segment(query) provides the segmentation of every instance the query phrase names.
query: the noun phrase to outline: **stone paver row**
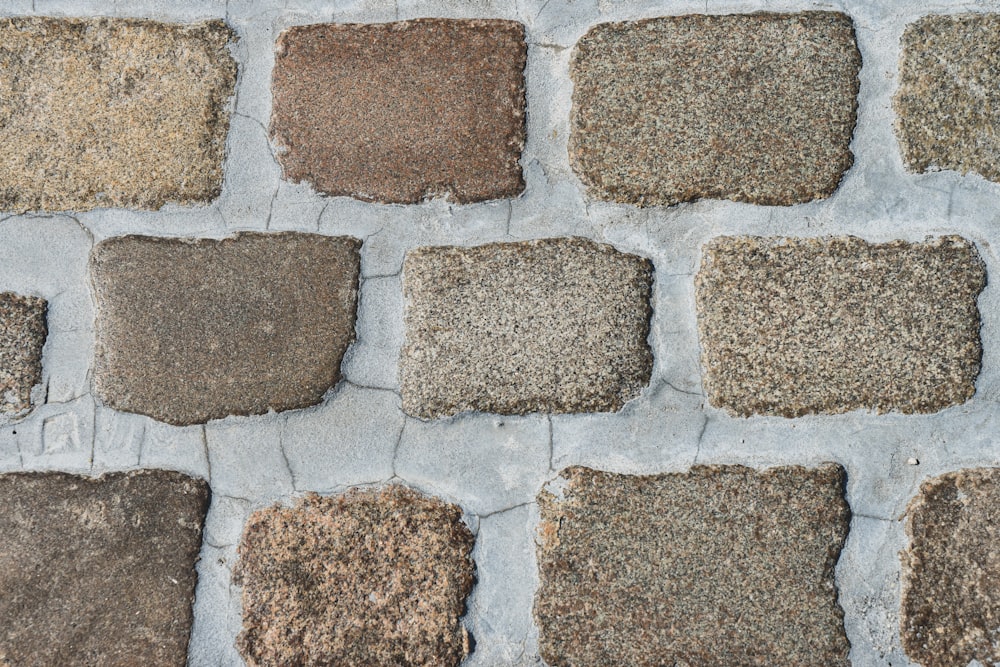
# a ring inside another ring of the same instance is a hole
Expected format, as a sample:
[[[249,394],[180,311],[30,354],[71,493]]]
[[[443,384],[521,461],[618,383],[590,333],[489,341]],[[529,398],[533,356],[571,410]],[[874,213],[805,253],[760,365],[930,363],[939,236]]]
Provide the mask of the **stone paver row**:
[[[542,657],[551,665],[735,665],[790,664],[821,667],[848,665],[849,646],[833,574],[848,533],[852,513],[844,497],[845,471],[837,464],[811,468],[793,466],[757,471],[740,466],[697,466],[686,472],[639,476],[570,467],[540,491],[537,556],[540,584],[533,604]],[[244,528],[233,582],[242,587],[243,627],[236,645],[249,666],[352,664],[381,665],[458,665],[474,644],[460,620],[475,580],[474,539],[458,506],[397,486],[352,490],[338,497],[303,496],[292,506],[275,505],[253,512]],[[7,664],[185,665],[200,541],[209,499],[208,484],[173,471],[140,471],[87,478],[58,473],[0,474],[0,593],[0,660]],[[988,583],[1000,574],[997,521],[1000,469],[959,470],[925,482],[907,512],[908,550],[903,553],[902,640],[908,654],[926,667],[998,661],[1000,597]]]

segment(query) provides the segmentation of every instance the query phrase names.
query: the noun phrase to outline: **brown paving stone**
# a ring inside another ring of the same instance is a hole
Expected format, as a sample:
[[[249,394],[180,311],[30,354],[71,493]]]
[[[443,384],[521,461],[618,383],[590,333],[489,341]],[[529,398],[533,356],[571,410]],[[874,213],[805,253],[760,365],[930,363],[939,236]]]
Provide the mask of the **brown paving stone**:
[[[47,335],[46,312],[48,303],[42,298],[22,296],[7,292],[0,294],[0,413],[12,416],[23,414],[31,408],[31,389],[42,380],[42,351]]]
[[[900,85],[894,100],[897,117],[897,135],[907,168],[912,171],[924,172],[948,169],[964,173],[975,172],[992,181],[1000,182],[1000,90],[1000,14],[960,14],[925,17],[907,26],[902,37],[902,54],[900,62]]]
[[[690,667],[788,665],[824,667],[847,666],[849,646],[834,583],[834,567],[847,534],[850,512],[843,496],[845,473],[839,466],[827,464],[817,468],[783,467],[759,472],[739,466],[698,466],[685,473],[637,476],[600,472],[576,466],[560,474],[561,492],[541,491],[538,559],[541,584],[534,604],[542,655],[551,667],[578,665],[598,667],[682,665]]]
[[[359,241],[353,238],[291,233],[275,234],[243,233],[224,240],[172,239],[130,236],[107,240],[96,246],[91,259],[91,273],[97,300],[95,389],[102,402],[116,409],[144,414],[172,424],[184,425],[232,415],[258,414],[304,407],[318,403],[325,392],[339,381],[341,360],[354,335],[359,269]]]
[[[974,659],[985,665],[1000,663],[1000,595],[994,582],[1000,579],[1000,468],[964,470],[947,474],[924,482],[909,507],[906,528],[910,541],[909,549],[902,554],[903,568],[901,635],[903,647],[910,659],[925,667],[945,667],[964,666]]]
[[[443,194],[460,203],[516,196],[524,189],[519,159],[525,136],[524,70],[527,58],[523,26],[515,21],[423,19],[387,24],[324,24],[289,28],[279,37],[272,85],[274,100],[271,133],[282,151],[279,155],[286,179],[308,182],[323,193],[381,202],[411,203]]]
[[[304,496],[293,509],[276,506],[255,512],[248,521],[239,549],[240,559],[234,578],[243,588],[244,625],[237,642],[240,653],[251,667],[342,665],[457,666],[468,652],[468,638],[459,620],[473,583],[472,536],[462,521],[460,508],[395,485],[380,491],[353,490],[341,497]]]
[[[652,267],[649,260],[580,238],[561,238],[515,243],[497,243],[474,247],[423,247],[407,253],[404,266],[406,340],[400,364],[403,410],[420,418],[434,418],[471,410],[509,414],[617,411],[649,382],[653,357],[648,345]]]
[[[790,14],[689,15],[596,25],[578,42],[570,68],[574,86],[569,154],[575,171],[588,188],[589,195],[598,199],[643,205],[670,205],[703,198],[727,199],[769,205],[787,205],[830,196],[853,161],[849,145],[855,127],[860,58],[850,17],[834,12],[807,12]]]
[[[59,473],[17,473],[0,476],[0,622],[0,664],[15,666],[91,665],[131,667],[137,665],[185,666],[197,575],[195,567],[201,544],[201,532],[209,500],[208,484],[173,471],[142,471],[111,474],[95,479]]]
[[[0,145],[0,207],[4,210],[87,210],[98,207],[158,208],[168,202],[203,203],[215,198],[221,187],[228,119],[226,104],[234,89],[237,68],[226,47],[235,34],[221,21],[182,25],[130,19],[67,19],[23,17],[0,19]]]
[[[719,237],[704,247],[702,265],[695,282],[705,388],[712,404],[739,415],[770,414],[793,417],[809,413],[839,413],[857,409],[877,411],[932,412],[966,401],[974,394],[982,354],[977,296],[985,286],[985,267],[972,243],[954,235],[917,243],[898,241],[874,245],[854,237],[818,238]]]

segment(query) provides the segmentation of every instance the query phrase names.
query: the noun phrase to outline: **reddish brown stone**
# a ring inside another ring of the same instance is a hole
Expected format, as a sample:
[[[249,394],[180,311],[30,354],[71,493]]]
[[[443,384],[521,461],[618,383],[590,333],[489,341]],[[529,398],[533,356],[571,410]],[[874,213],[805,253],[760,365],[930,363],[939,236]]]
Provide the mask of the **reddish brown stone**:
[[[525,137],[524,69],[527,57],[523,25],[513,21],[426,19],[386,24],[328,24],[292,27],[279,37],[272,86],[274,98],[271,133],[283,152],[279,156],[286,179],[309,182],[320,192],[382,202],[409,203],[443,194],[460,203],[515,196],[524,189],[519,160]]]

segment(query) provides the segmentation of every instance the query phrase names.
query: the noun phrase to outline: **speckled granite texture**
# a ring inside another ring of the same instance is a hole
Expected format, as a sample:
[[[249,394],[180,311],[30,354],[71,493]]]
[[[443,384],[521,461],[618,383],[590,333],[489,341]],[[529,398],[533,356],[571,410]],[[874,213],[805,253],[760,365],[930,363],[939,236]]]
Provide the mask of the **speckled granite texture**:
[[[244,233],[225,239],[172,239],[130,236],[106,240],[95,247],[90,262],[97,307],[94,383],[96,392],[105,404],[123,411],[142,413],[175,425],[199,423],[233,414],[260,414],[314,405],[340,379],[340,363],[355,333],[360,241],[352,238],[293,233],[272,234]]]
[[[98,665],[105,667],[133,667],[137,665],[184,666],[187,662],[187,648],[197,576],[195,568],[201,544],[201,530],[209,503],[208,483],[171,471],[141,471],[111,474],[101,478],[86,478],[60,473],[17,473],[0,476],[0,647],[0,664],[13,666]]]
[[[903,33],[900,66],[900,84],[894,100],[898,140],[908,169],[919,173],[947,169],[965,173],[973,172],[1000,183],[1000,30],[1000,14],[930,15],[908,25]]]
[[[239,651],[250,667],[346,665],[457,666],[469,650],[468,638],[459,620],[473,583],[472,536],[461,519],[460,508],[395,485],[380,491],[354,490],[341,497],[322,497],[312,494],[300,499],[294,508],[275,506],[255,512],[249,519],[239,548],[240,558],[234,577],[243,588],[244,628],[238,639]]]
[[[167,202],[206,203],[219,195],[229,118],[226,106],[234,90],[237,68],[226,47],[235,34],[221,21],[184,25],[127,19],[68,19],[19,17],[0,19],[0,141],[0,209],[21,212],[31,210],[87,210],[100,207],[158,208]]]
[[[759,472],[739,466],[698,466],[685,473],[633,477],[572,466],[560,473],[561,488],[541,491],[538,557],[541,582],[535,604],[542,656],[551,667],[578,665],[597,667],[684,665],[688,667],[747,665],[848,666],[848,643],[832,574],[846,536],[851,513],[843,497],[845,474],[839,466],[827,464],[817,468],[783,467]]]
[[[408,414],[422,418],[435,418],[472,410],[508,414],[616,411],[648,385],[653,357],[648,344],[652,266],[648,260],[584,239],[572,237],[515,243],[497,243],[474,247],[424,247],[408,252],[404,264],[404,280],[406,340],[400,362],[403,408]]]
[[[519,160],[525,137],[524,71],[527,52],[522,24],[513,21],[425,19],[385,24],[332,24],[292,27],[279,36],[272,84],[274,97],[271,132],[281,151],[278,156],[287,179],[310,182],[320,192],[382,202],[411,203],[434,196],[447,196],[458,203],[516,196],[524,189]]]
[[[577,44],[570,70],[574,82],[570,160],[592,198],[643,205],[668,205],[705,198],[728,199],[766,205],[787,205],[830,196],[854,160],[849,146],[855,123],[861,61],[850,17],[829,11],[789,14],[691,15],[596,25]]]
[[[0,293],[0,413],[11,416],[18,416],[31,409],[31,389],[42,380],[42,351],[47,335],[46,313],[47,303],[44,299],[17,295],[9,292]]]
[[[950,667],[967,664],[974,659],[985,665],[1000,663],[1000,596],[994,583],[1000,578],[1000,468],[962,470],[925,481],[909,506],[906,529],[910,542],[909,549],[902,554],[903,568],[901,639],[908,657],[924,667]]]
[[[873,245],[855,237],[809,238],[717,237],[703,247],[702,267],[696,277],[696,296],[705,388],[712,404],[737,415],[772,414],[793,417],[809,413],[838,413],[858,409],[875,411],[932,412],[966,401],[973,395],[982,355],[977,297],[986,284],[985,267],[972,243],[955,235],[919,243],[893,242]]]

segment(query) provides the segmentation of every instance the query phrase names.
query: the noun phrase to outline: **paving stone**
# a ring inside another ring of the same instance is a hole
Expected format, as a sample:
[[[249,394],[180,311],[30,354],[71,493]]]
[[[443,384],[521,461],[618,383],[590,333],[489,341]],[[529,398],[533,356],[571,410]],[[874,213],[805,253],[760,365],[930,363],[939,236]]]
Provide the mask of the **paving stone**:
[[[830,196],[854,159],[849,147],[855,124],[861,62],[850,17],[829,11],[788,14],[689,15],[596,25],[578,43],[570,66],[574,87],[569,151],[574,170],[596,199],[644,205],[671,205],[707,197],[770,205],[787,205]]]
[[[0,543],[0,664],[26,666],[76,665],[129,666],[140,664],[185,666],[197,575],[195,567],[201,544],[201,532],[209,501],[208,484],[172,471],[140,471],[87,479],[62,473],[17,473],[0,476]]]
[[[946,169],[966,173],[975,172],[992,181],[1000,182],[1000,115],[996,111],[1000,106],[1000,14],[958,14],[925,17],[907,26],[902,37],[902,55],[900,61],[900,84],[894,100],[897,135],[907,168],[915,173]]]
[[[47,302],[42,298],[21,296],[10,292],[0,293],[0,413],[11,416],[19,416],[31,409],[31,390],[42,380],[42,351],[47,335],[47,325],[46,320]]]
[[[993,583],[1000,575],[1000,468],[962,470],[925,481],[908,509],[906,528],[910,541],[908,550],[902,553],[903,569],[901,636],[903,647],[910,659],[925,667],[950,667],[969,664],[974,659],[987,666],[1000,662],[1000,597]]]
[[[828,463],[818,468],[784,467],[759,472],[739,466],[697,466],[688,472],[635,477],[571,466],[538,495],[541,517],[537,552],[541,582],[535,603],[541,654],[549,665],[638,666],[794,665],[824,667],[847,665],[849,648],[834,582],[834,568],[847,535],[850,513],[842,494],[846,475],[841,467]]]
[[[0,157],[0,208],[7,210],[87,210],[100,207],[158,208],[168,202],[188,204],[209,202],[220,193],[228,122],[226,105],[233,92],[237,69],[226,47],[235,35],[222,21],[185,25],[130,19],[76,19],[21,17],[0,20],[0,141],[5,149]]]
[[[411,203],[443,194],[460,203],[516,196],[524,189],[519,159],[525,136],[524,70],[527,56],[523,25],[514,21],[423,19],[388,24],[325,24],[288,28],[278,39],[272,86],[274,98],[271,133],[281,150],[279,157],[286,179],[309,182],[320,192],[382,202]]]
[[[704,246],[702,266],[696,278],[696,296],[706,391],[712,404],[737,415],[770,414],[793,417],[809,413],[841,413],[859,408],[879,412],[927,413],[964,402],[973,395],[982,355],[977,297],[985,285],[985,267],[972,243],[954,235],[917,243],[898,241],[873,245],[855,237],[804,238],[719,237]]]
[[[405,325],[407,337],[400,362],[403,408],[408,414],[423,418],[434,418],[471,410],[509,414],[617,411],[649,382],[653,358],[648,343],[652,266],[648,260],[577,237],[513,243],[497,243],[474,247],[423,247],[407,253],[404,264]]]
[[[458,665],[468,652],[468,637],[459,620],[473,583],[472,535],[461,520],[460,508],[395,485],[382,490],[354,490],[340,497],[305,496],[292,508],[275,506],[255,512],[247,523],[239,549],[240,560],[233,578],[243,587],[244,626],[236,644],[250,667],[286,665]]]
[[[339,380],[341,359],[354,337],[360,242],[352,238],[289,233],[274,234],[242,233],[227,239],[176,239],[130,236],[107,240],[95,247],[90,264],[97,302],[95,390],[104,403],[116,409],[144,414],[174,425],[185,425],[233,415],[259,414],[314,405]]]

